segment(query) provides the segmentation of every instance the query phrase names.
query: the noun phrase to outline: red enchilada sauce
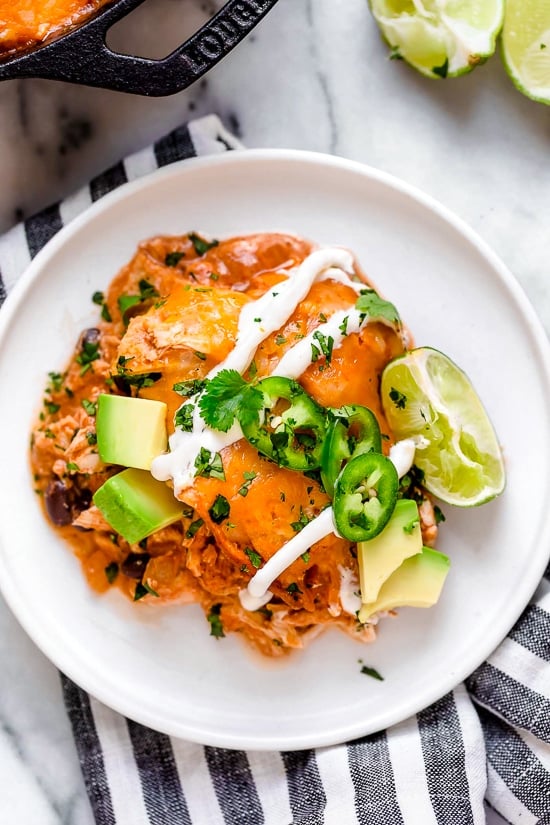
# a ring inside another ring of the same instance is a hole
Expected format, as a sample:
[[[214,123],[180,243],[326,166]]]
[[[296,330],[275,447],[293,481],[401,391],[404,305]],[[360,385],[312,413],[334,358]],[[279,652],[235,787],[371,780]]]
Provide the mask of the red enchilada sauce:
[[[0,0],[0,56],[27,49],[80,24],[93,12],[105,4],[108,0],[51,0]]]
[[[266,561],[295,534],[297,521],[314,518],[330,501],[319,481],[265,460],[243,439],[222,450],[225,479],[197,477],[181,497],[187,507],[182,520],[132,547],[113,531],[90,501],[94,492],[119,468],[102,464],[95,441],[95,407],[99,393],[131,394],[166,402],[168,432],[173,431],[173,415],[184,400],[172,387],[179,382],[203,378],[233,348],[241,306],[257,299],[312,253],[310,242],[283,234],[264,234],[235,238],[211,245],[194,235],[156,238],[142,243],[132,260],[116,276],[105,294],[94,295],[103,316],[94,328],[84,331],[64,373],[51,373],[43,408],[31,438],[31,460],[37,492],[44,498],[46,512],[77,555],[90,585],[100,593],[115,585],[132,599],[146,602],[197,601],[203,606],[215,636],[237,630],[266,655],[280,655],[332,624],[364,642],[376,635],[372,625],[359,625],[355,615],[342,609],[342,571],[356,573],[355,545],[331,533],[286,569],[272,586],[274,596],[267,609],[246,611],[237,597],[259,565],[258,560]],[[356,403],[371,407],[390,443],[391,437],[379,401],[379,377],[386,363],[403,351],[403,339],[394,328],[373,321],[344,339],[328,364],[311,363],[298,381],[324,407]],[[357,293],[344,282],[328,280],[317,281],[280,329],[266,338],[256,351],[253,365],[258,378],[269,374],[290,347],[332,313],[353,306]],[[231,502],[231,523],[218,524],[210,518],[209,508],[218,494]],[[425,525],[425,542],[433,539]]]

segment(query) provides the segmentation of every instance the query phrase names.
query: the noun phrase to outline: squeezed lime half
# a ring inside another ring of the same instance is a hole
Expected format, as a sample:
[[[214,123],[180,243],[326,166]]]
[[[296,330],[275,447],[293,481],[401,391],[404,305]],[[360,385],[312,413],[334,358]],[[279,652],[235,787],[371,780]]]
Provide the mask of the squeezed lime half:
[[[453,505],[465,507],[483,504],[501,493],[505,485],[505,472],[502,454],[494,429],[481,401],[465,373],[448,357],[435,349],[422,347],[410,351],[389,363],[383,373],[381,383],[381,396],[386,417],[396,439],[414,438],[417,444],[414,463],[424,474],[424,487],[442,500]]]
[[[507,0],[502,35],[502,57],[508,73],[519,90],[529,97],[543,103],[550,104],[550,0]]]
[[[369,0],[372,13],[392,51],[392,58],[402,58],[424,75],[434,78],[442,78],[460,75],[470,71],[493,54],[495,50],[496,39],[501,29],[504,15],[504,0]]]

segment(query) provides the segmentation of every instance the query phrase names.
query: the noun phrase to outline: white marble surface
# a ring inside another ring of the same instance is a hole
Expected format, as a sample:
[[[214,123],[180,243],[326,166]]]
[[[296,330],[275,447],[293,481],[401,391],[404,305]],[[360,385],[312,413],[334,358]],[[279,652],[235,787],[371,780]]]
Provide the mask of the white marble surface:
[[[216,110],[248,146],[296,147],[331,152],[362,161],[393,173],[433,194],[478,230],[514,272],[550,332],[550,292],[547,288],[548,220],[550,213],[550,110],[523,97],[511,86],[498,57],[465,78],[435,83],[419,77],[400,62],[388,60],[364,0],[282,0],[247,40],[194,88],[170,98],[149,99],[37,80],[13,81],[0,84],[0,161],[3,167],[0,194],[0,229],[68,192],[129,151],[138,148],[192,116]],[[2,770],[0,821],[28,825],[90,825],[92,819],[81,781],[56,673],[29,641],[2,602],[0,606],[0,766]],[[202,7],[220,5],[190,0],[151,0],[113,35],[116,44],[129,50],[145,43],[149,54],[158,56],[203,16]]]

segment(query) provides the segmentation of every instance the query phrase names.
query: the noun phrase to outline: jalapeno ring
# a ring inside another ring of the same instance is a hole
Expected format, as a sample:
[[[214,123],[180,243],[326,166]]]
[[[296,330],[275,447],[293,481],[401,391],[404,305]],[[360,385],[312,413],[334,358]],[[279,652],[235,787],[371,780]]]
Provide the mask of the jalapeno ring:
[[[256,386],[263,394],[265,405],[254,422],[243,424],[242,429],[245,437],[259,452],[267,456],[282,466],[297,470],[306,471],[317,469],[320,465],[322,448],[326,433],[327,422],[325,410],[314,401],[296,381],[284,377],[274,376],[260,380]]]
[[[372,452],[357,456],[348,462],[336,480],[333,507],[334,518],[339,533],[352,542],[367,541],[380,533],[390,519],[396,504],[399,481],[396,469],[390,460],[381,454]]]
[[[369,408],[359,405],[348,405],[341,408],[330,410],[335,419],[329,427],[321,455],[321,473],[323,484],[328,495],[333,496],[335,482],[345,463],[357,456],[371,451],[379,453],[382,451],[380,429],[375,415]]]

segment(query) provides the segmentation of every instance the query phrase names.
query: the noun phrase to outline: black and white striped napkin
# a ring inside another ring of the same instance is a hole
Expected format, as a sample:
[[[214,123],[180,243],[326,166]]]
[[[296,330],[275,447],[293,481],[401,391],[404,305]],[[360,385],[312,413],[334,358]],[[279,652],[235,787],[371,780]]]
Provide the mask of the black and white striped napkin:
[[[61,675],[63,691],[92,808],[98,825],[480,825],[485,822],[483,798],[513,825],[550,825],[550,567],[531,603],[503,643],[466,682],[421,713],[389,729],[340,746],[297,752],[244,752],[205,747],[157,733],[116,714]],[[214,115],[182,127],[103,173],[74,195],[17,225],[0,239],[0,303],[31,259],[61,227],[109,191],[158,167],[184,158],[242,147]]]

